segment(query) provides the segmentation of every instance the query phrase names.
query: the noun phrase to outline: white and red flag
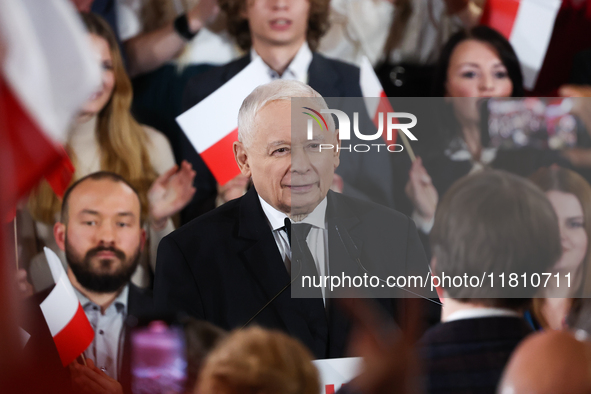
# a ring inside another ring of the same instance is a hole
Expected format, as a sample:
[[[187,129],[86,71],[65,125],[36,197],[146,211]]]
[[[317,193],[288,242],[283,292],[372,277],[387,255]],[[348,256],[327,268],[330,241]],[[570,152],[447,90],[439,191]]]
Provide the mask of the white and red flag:
[[[72,4],[66,0],[1,0],[0,5],[0,51],[1,55],[0,94],[0,151],[3,180],[3,207],[14,206],[16,200],[26,194],[44,176],[59,196],[63,194],[71,179],[74,169],[61,144],[65,141],[68,126],[76,113],[100,84],[99,62],[91,51],[88,36]]]
[[[232,145],[238,138],[238,126],[237,121],[238,113],[243,101],[255,88],[272,80],[267,71],[268,67],[264,63],[261,58],[257,57],[245,68],[229,81],[199,103],[176,118],[177,122],[212,173],[219,184],[224,184],[238,175],[240,171],[235,161]]]
[[[87,349],[92,342],[95,334],[93,329],[78,299],[59,258],[51,249],[45,247],[44,251],[55,283],[55,287],[40,305],[42,311],[54,341],[63,365],[68,365]]]
[[[487,0],[484,7],[480,23],[491,27],[499,31],[512,45],[520,61],[524,78],[524,86],[531,91],[534,87],[540,70],[543,64],[554,27],[555,20],[561,5],[561,0]]]
[[[397,133],[392,133],[392,140],[387,140],[387,129],[385,125],[385,121],[386,113],[393,112],[394,111],[374,70],[368,58],[364,56],[362,59],[360,67],[360,85],[363,97],[365,98],[365,104],[370,117],[377,128],[379,129],[380,113],[383,118],[383,128],[382,137],[386,142],[395,143],[397,138]]]

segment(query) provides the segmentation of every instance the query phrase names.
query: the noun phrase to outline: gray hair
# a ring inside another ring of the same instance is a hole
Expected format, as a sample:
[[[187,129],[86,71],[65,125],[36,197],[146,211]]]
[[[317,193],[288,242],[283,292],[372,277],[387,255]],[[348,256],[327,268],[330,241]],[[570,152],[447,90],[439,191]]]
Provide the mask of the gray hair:
[[[239,111],[238,118],[238,140],[247,146],[251,144],[256,124],[256,117],[259,111],[261,110],[268,104],[275,101],[285,100],[289,101],[293,98],[315,98],[314,103],[319,106],[319,109],[329,109],[326,103],[321,95],[308,85],[296,80],[283,80],[279,79],[257,87],[244,100]],[[328,125],[329,130],[334,130],[334,121],[332,116],[326,116],[326,120]]]

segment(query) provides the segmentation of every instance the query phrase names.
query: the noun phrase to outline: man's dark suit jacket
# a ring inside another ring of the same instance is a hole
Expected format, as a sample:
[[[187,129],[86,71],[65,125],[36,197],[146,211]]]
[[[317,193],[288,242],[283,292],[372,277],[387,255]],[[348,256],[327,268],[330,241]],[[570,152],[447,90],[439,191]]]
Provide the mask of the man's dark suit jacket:
[[[137,324],[140,319],[144,320],[164,317],[155,309],[151,290],[140,288],[131,283],[129,285],[127,316],[124,326],[124,330],[123,354],[121,358],[121,364],[119,374],[119,381],[126,393],[131,393],[132,382],[131,369],[131,354],[132,350],[131,343],[131,331]]]
[[[251,188],[243,197],[231,201],[211,212],[203,215],[165,237],[159,244],[154,289],[155,306],[159,308],[170,308],[210,322],[224,329],[240,328],[289,283],[290,279],[255,190]],[[369,269],[381,273],[378,262],[390,261],[402,270],[428,272],[427,262],[413,222],[404,215],[376,204],[329,192],[327,208],[328,241],[330,268],[335,260],[352,268],[349,272],[364,274],[355,261],[357,257]],[[265,308],[252,323],[265,327],[279,329],[301,340],[317,358],[340,357],[344,354],[350,323],[335,307],[335,300],[328,299],[326,312],[321,298],[312,299],[292,298],[289,287]],[[350,236],[360,254],[354,257],[339,238],[334,226],[338,226],[342,237]],[[391,316],[394,312],[394,300],[381,298],[380,302]]]
[[[421,340],[419,347],[425,374],[425,383],[426,393],[494,394],[505,366],[515,348],[532,330],[524,319],[517,317],[482,317],[484,318],[464,319],[443,323],[433,327],[427,331]]]
[[[341,164],[337,170],[338,174],[342,176],[345,182],[345,193],[355,197],[368,199],[390,207],[394,207],[394,200],[390,176],[391,169],[388,152],[379,154],[367,153],[350,153],[346,151],[341,151]],[[360,71],[358,67],[339,61],[327,58],[314,52],[308,71],[308,84],[324,97],[362,97],[360,85]],[[191,108],[230,80],[250,63],[250,54],[224,65],[214,68],[191,78],[185,88],[183,100],[183,112]],[[180,138],[182,145],[179,149],[183,158],[192,163],[194,168],[198,168],[196,185],[207,181],[215,183],[214,179],[200,157],[184,134]],[[192,203],[185,208],[182,214],[183,223],[213,208],[214,195],[205,196],[198,189]],[[371,122],[368,117],[362,111],[360,123]],[[352,138],[351,144],[368,142]],[[216,190],[215,186],[206,190]]]

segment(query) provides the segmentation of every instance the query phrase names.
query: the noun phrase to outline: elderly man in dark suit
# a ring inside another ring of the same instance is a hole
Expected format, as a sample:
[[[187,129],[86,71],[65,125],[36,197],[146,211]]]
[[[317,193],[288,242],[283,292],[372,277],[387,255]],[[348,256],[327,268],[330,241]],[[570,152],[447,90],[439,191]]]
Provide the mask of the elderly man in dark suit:
[[[522,316],[538,288],[530,287],[529,278],[533,273],[548,272],[561,255],[561,246],[557,219],[549,200],[537,187],[527,180],[502,171],[487,171],[465,177],[455,183],[445,195],[438,208],[431,234],[432,268],[435,275],[451,277],[476,276],[485,280],[476,288],[470,279],[470,286],[453,281],[434,282],[441,285],[443,293],[442,323],[429,329],[422,338],[420,348],[426,376],[426,393],[495,393],[502,372],[516,346],[533,330]],[[518,275],[521,280],[516,286],[514,282],[509,283],[510,275]],[[522,273],[527,274],[528,282],[524,287]],[[504,287],[500,275],[504,275]]]
[[[343,355],[350,322],[336,308],[330,297],[339,296],[328,287],[307,288],[301,284],[305,275],[316,278],[331,275],[375,275],[385,280],[387,272],[428,274],[428,265],[413,222],[404,215],[377,204],[360,200],[330,191],[334,171],[339,164],[338,134],[330,117],[322,128],[314,122],[312,139],[306,136],[306,117],[298,106],[292,116],[291,97],[307,97],[306,106],[319,111],[326,108],[326,103],[318,93],[301,82],[280,80],[258,87],[244,101],[239,113],[239,141],[234,144],[234,155],[243,175],[252,178],[253,186],[243,197],[231,201],[213,211],[194,220],[163,239],[159,245],[154,290],[156,306],[179,310],[227,329],[238,328],[251,323],[282,330],[299,339],[310,348],[317,358],[338,357]],[[394,313],[392,299],[380,299],[390,316]]]
[[[324,97],[362,97],[359,67],[326,57],[315,52],[320,39],[328,27],[329,0],[250,1],[236,0],[223,0],[218,3],[227,16],[227,28],[240,47],[249,53],[237,60],[195,76],[188,82],[184,92],[183,109],[187,110],[201,101],[242,71],[253,59],[260,57],[267,66],[267,71],[272,79],[297,80],[308,84]],[[369,152],[363,156],[343,152],[343,164],[337,172],[344,180],[343,193],[359,197],[367,184],[371,184],[373,188],[372,200],[390,207],[394,207],[394,192],[391,187],[393,174],[388,155],[380,155]],[[214,181],[200,157],[184,135],[179,135],[179,143],[182,159],[187,159],[197,170],[196,183],[209,186],[198,188],[193,202],[182,212],[185,221],[206,211],[215,196],[206,196],[217,187],[207,184]],[[237,193],[227,185],[220,190],[218,201],[227,201],[228,195]],[[368,116],[361,112],[362,121],[374,127]],[[237,181],[236,188],[243,188],[244,184]]]

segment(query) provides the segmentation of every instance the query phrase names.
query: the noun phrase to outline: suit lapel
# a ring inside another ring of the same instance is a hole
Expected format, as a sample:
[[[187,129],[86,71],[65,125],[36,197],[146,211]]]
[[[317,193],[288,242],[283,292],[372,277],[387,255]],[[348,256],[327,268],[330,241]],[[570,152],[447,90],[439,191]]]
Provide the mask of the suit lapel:
[[[329,255],[331,275],[340,275],[342,271],[353,279],[353,275],[362,276],[363,272],[357,261],[363,262],[362,252],[363,248],[363,235],[359,226],[360,220],[353,209],[334,193],[329,190],[328,197],[328,208],[327,212]],[[327,313],[329,320],[329,336],[328,357],[343,357],[343,351],[346,347],[351,324],[350,321],[340,309],[335,299],[329,300]],[[333,293],[334,298],[346,297],[348,293],[343,294]]]
[[[250,62],[250,52],[248,54],[228,64],[225,68],[225,70],[222,76],[223,84],[227,83],[231,79],[246,67]]]
[[[123,345],[121,349],[122,353],[120,357],[119,376],[119,380],[125,393],[132,393],[131,356],[132,347],[131,344],[131,331],[137,322],[137,318],[142,314],[140,310],[144,305],[141,304],[153,302],[151,298],[142,297],[141,290],[131,283],[129,283],[129,287],[127,307],[127,317],[123,325]]]
[[[265,295],[265,299],[261,301],[260,309],[281,291],[292,280],[285,267],[255,190],[251,188],[243,198],[240,204],[240,214],[238,236],[246,240],[251,244],[242,252],[242,258],[247,268],[252,274],[252,278],[262,289]],[[289,334],[300,339],[318,356],[326,354],[326,343],[318,340],[318,327],[312,327],[310,316],[310,312],[321,307],[323,312],[322,299],[291,299],[291,289],[287,288],[282,294],[275,299],[260,316],[274,312],[279,318]],[[259,310],[252,311],[253,315]]]
[[[327,222],[328,226],[329,256],[331,267],[334,265],[338,273],[342,271],[350,274],[362,272],[357,262],[362,260],[361,253],[363,249],[363,235],[357,227],[360,221],[354,210],[333,192],[329,190],[328,197]],[[334,272],[331,269],[331,276]]]

